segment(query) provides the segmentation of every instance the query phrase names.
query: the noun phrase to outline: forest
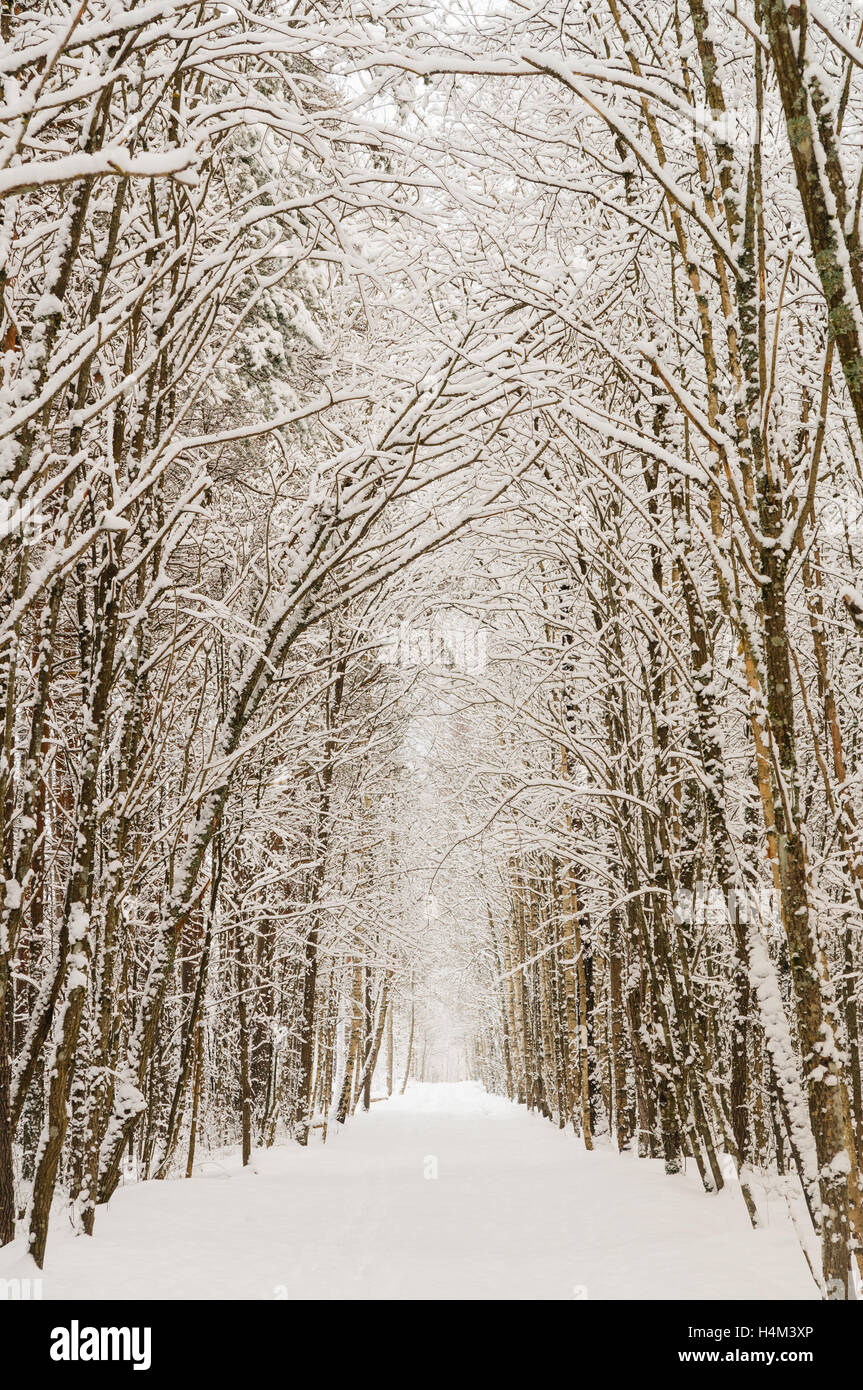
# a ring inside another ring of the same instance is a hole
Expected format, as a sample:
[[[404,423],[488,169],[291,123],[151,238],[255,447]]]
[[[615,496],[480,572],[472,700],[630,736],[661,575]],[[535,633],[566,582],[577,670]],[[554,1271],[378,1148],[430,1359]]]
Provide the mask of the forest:
[[[538,1144],[570,1144],[582,1171],[619,1158],[620,1183],[696,1184],[697,1209],[742,1212],[741,1251],[785,1222],[813,1298],[863,1298],[863,577],[863,10],[851,0],[2,0],[0,26],[0,505],[0,1243],[50,1277],[54,1244],[84,1262],[127,1189],[190,1191],[210,1156],[236,1151],[241,1167],[286,1146],[320,1162],[414,1093],[468,1083],[492,1117],[523,1106]]]

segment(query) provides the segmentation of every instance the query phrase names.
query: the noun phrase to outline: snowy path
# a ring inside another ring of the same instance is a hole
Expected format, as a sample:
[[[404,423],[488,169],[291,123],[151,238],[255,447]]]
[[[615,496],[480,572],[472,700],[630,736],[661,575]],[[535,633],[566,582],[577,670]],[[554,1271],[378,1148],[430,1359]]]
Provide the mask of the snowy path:
[[[738,1195],[704,1196],[694,1176],[667,1179],[660,1166],[600,1150],[587,1156],[575,1138],[476,1087],[466,1084],[415,1086],[405,1097],[375,1104],[324,1147],[282,1148],[255,1156],[256,1172],[208,1162],[200,1178],[130,1186],[117,1193],[108,1212],[99,1211],[95,1239],[76,1238],[57,1221],[44,1274],[44,1297],[168,1298],[684,1298],[812,1298],[816,1292],[778,1198],[771,1203],[769,1225],[753,1234]],[[14,1246],[0,1259],[0,1275],[13,1273]],[[438,1177],[427,1179],[431,1157],[437,1160]]]

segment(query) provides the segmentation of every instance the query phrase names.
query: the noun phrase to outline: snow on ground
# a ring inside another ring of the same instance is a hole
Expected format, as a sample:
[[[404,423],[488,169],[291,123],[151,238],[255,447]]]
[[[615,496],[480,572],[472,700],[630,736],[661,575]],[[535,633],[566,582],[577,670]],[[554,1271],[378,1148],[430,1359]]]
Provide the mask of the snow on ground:
[[[694,1173],[668,1179],[659,1164],[599,1149],[588,1155],[574,1136],[471,1083],[412,1085],[405,1096],[374,1104],[322,1145],[316,1137],[306,1151],[291,1145],[257,1153],[245,1172],[235,1159],[203,1162],[200,1177],[125,1186],[97,1216],[95,1238],[75,1237],[61,1214],[55,1222],[42,1281],[44,1298],[242,1298],[445,1298],[540,1299],[814,1298],[818,1296],[781,1203],[774,1198],[766,1227],[752,1232],[738,1191],[705,1196]],[[0,1277],[24,1272],[18,1241],[0,1254]]]

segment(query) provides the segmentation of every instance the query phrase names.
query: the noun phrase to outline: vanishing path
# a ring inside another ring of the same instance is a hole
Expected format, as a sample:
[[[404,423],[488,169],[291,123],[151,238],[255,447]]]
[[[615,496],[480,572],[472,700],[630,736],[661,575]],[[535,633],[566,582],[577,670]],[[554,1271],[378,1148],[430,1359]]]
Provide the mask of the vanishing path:
[[[413,1086],[404,1097],[374,1104],[323,1147],[317,1138],[306,1151],[287,1147],[255,1155],[255,1171],[239,1169],[235,1160],[204,1163],[199,1178],[127,1186],[97,1216],[95,1239],[74,1238],[62,1216],[56,1220],[44,1275],[44,1297],[221,1298],[721,1298],[809,1298],[817,1296],[779,1197],[769,1201],[769,1225],[752,1233],[738,1192],[705,1197],[694,1175],[666,1179],[660,1165],[602,1150],[586,1155],[576,1138],[471,1084]],[[0,1275],[13,1273],[11,1246],[0,1263]]]

